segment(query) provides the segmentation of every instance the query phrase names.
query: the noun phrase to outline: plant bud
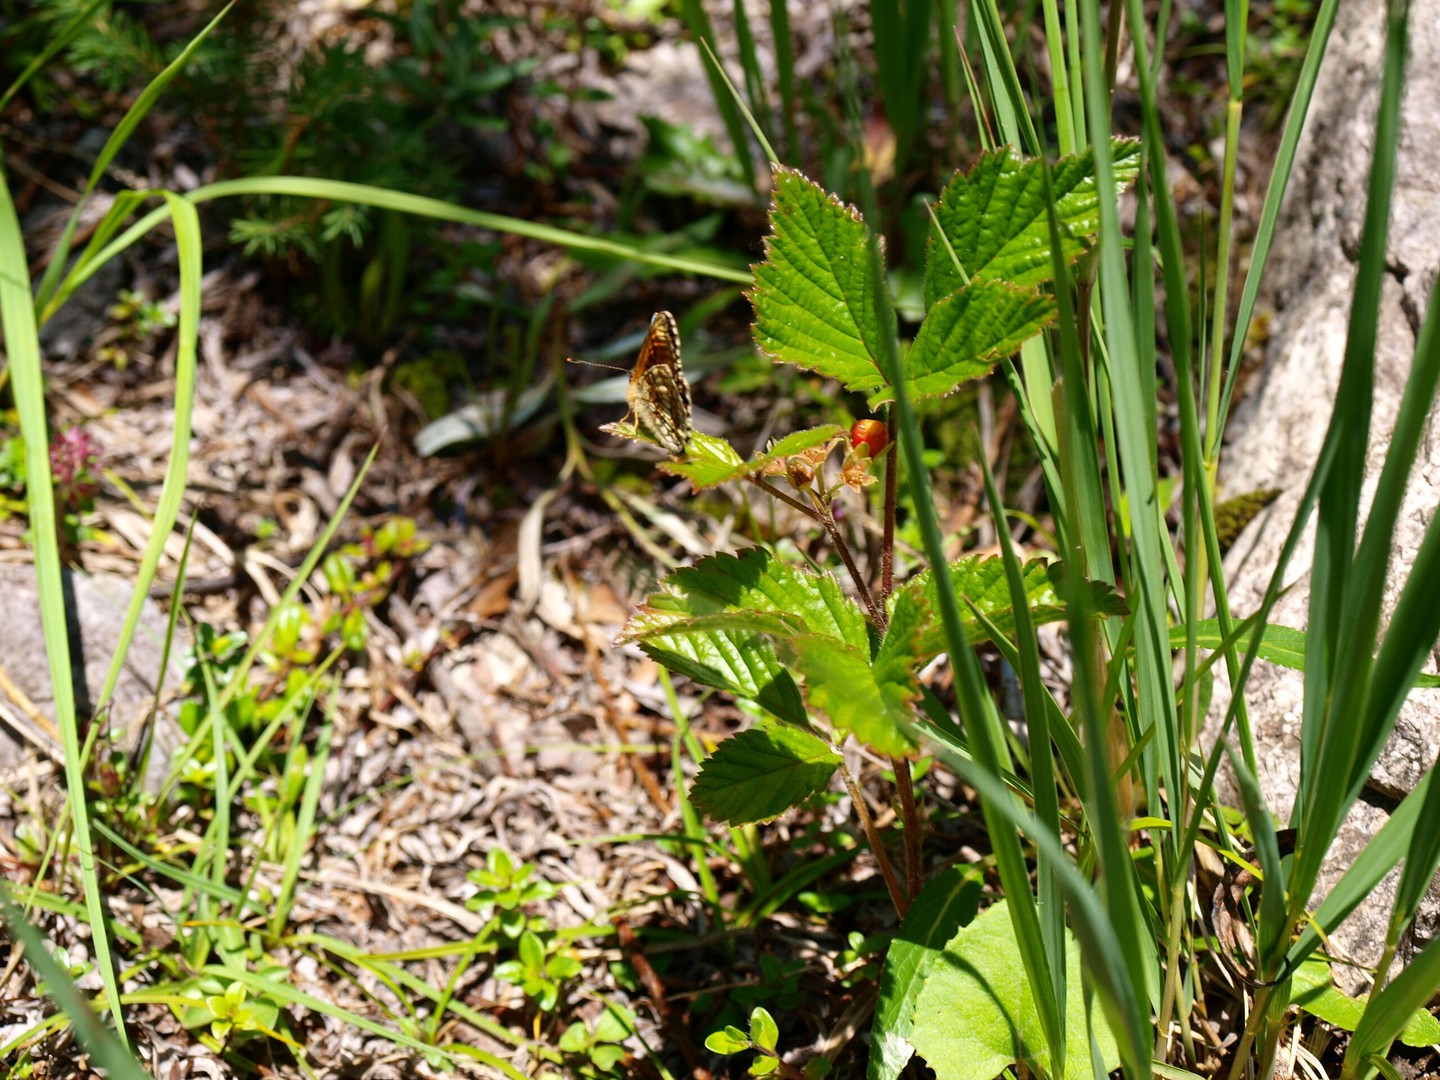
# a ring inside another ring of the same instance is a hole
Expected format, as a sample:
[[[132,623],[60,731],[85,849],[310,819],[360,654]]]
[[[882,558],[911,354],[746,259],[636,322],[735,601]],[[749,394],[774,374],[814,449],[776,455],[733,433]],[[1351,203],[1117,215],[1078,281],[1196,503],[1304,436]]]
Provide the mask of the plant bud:
[[[787,477],[792,486],[799,490],[805,490],[814,482],[815,470],[811,464],[799,458],[792,458],[787,461],[786,465]]]

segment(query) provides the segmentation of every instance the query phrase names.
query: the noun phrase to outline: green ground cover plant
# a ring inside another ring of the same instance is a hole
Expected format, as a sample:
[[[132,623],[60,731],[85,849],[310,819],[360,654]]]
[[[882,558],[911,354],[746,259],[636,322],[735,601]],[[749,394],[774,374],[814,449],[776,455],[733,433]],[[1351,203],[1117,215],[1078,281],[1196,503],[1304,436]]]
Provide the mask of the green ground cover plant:
[[[662,468],[699,491],[748,484],[795,512],[827,542],[830,564],[807,561],[777,543],[714,556],[669,574],[623,633],[668,669],[741,702],[754,723],[709,750],[694,736],[667,678],[681,832],[662,841],[691,859],[709,910],[722,909],[707,851],[723,853],[756,900],[727,919],[738,930],[793,900],[825,909],[823,873],[857,856],[839,840],[783,881],[770,881],[752,826],[828,798],[838,776],[895,914],[891,941],[848,940],[846,971],[877,982],[866,1076],[898,1078],[917,1054],[938,1077],[983,1080],[1014,1068],[1037,1075],[1198,1076],[1206,1030],[1231,1040],[1227,1076],[1271,1075],[1297,1007],[1351,1033],[1339,1066],[1343,1077],[1395,1076],[1390,1046],[1440,1040],[1425,1005],[1440,986],[1440,945],[1426,945],[1393,980],[1384,975],[1440,859],[1440,792],[1431,769],[1317,910],[1306,910],[1323,858],[1388,734],[1440,631],[1440,524],[1431,524],[1387,626],[1378,617],[1401,495],[1440,381],[1440,300],[1432,299],[1374,502],[1359,513],[1409,5],[1389,4],[1386,65],[1349,343],[1334,418],[1263,604],[1233,613],[1225,589],[1216,497],[1220,442],[1282,195],[1336,5],[1319,4],[1238,307],[1230,312],[1231,216],[1248,29],[1245,4],[1226,4],[1227,147],[1212,307],[1197,293],[1166,171],[1149,34],[1133,32],[1142,124],[1126,138],[1112,133],[1109,36],[1150,26],[1136,1],[1111,6],[1041,4],[1053,98],[1027,100],[998,8],[975,3],[976,71],[951,52],[955,7],[942,4],[938,41],[946,87],[959,101],[962,67],[989,151],[947,181],[927,216],[916,331],[904,339],[881,224],[898,216],[860,170],[852,207],[772,151],[797,144],[796,93],[780,46],[779,109],[766,111],[758,63],[742,52],[744,94],[727,98],[737,145],[748,121],[773,170],[767,248],[751,274],[718,262],[479,211],[386,187],[282,174],[218,182],[188,192],[124,191],[79,252],[71,249],[79,208],[38,282],[32,282],[8,175],[0,170],[0,301],[9,383],[23,439],[12,448],[32,533],[65,765],[68,821],[33,843],[40,860],[75,871],[80,897],[7,887],[5,918],[61,1008],[45,1027],[70,1025],[112,1076],[139,1075],[122,1022],[128,1004],[165,1002],[202,1044],[238,1062],[256,1042],[305,1058],[292,1016],[318,1011],[417,1054],[431,1068],[525,1075],[497,1055],[447,1039],[447,1019],[461,1019],[554,1072],[617,1076],[637,1017],[610,1002],[593,1025],[570,1022],[552,1044],[538,1035],[580,970],[576,942],[622,932],[597,924],[561,933],[532,912],[555,887],[497,847],[474,877],[476,933],[440,951],[456,964],[448,986],[426,985],[396,956],[371,956],[290,923],[300,861],[313,834],[333,729],[328,693],[339,658],[362,643],[367,613],[423,545],[404,518],[326,558],[358,479],[257,635],[201,633],[182,722],[187,739],[153,805],[94,780],[108,747],[77,721],[60,576],[64,546],[37,331],[88,278],[164,221],[174,230],[180,285],[173,455],[104,705],[185,494],[204,256],[198,205],[234,197],[324,202],[476,227],[751,288],[754,345],[769,359],[834,381],[875,416],[786,433],[752,457],[691,428],[687,392],[679,450],[640,420],[611,429],[671,451]],[[1011,388],[1042,471],[1055,540],[1052,558],[1021,560],[989,464],[980,460],[1000,555],[951,558],[939,520],[918,406],[995,372]],[[1293,809],[1264,805],[1242,687],[1259,656],[1306,671],[1300,791]],[[798,1061],[781,1043],[792,972],[771,956],[766,981],[706,1042],[756,1075],[827,1076],[835,1056]],[[903,161],[921,127],[913,54],[932,40],[931,5],[873,4],[879,88]],[[1325,938],[1390,871],[1403,864],[1380,977],[1365,1001],[1340,995],[1321,960]],[[123,862],[183,890],[185,934],[172,952],[147,951],[106,912],[103,876]],[[941,763],[965,779],[981,805],[989,847],[982,868],[947,864],[927,848],[927,779]],[[296,989],[282,949],[376,977],[405,1003],[380,1022]],[[1168,527],[1157,459],[1156,323],[1167,325],[1181,425],[1180,528]],[[19,905],[64,910],[89,924],[101,992],[85,1000]],[[522,989],[535,1008],[532,1032],[517,1032],[459,1001],[454,987],[479,962]],[[1319,533],[1307,630],[1266,624],[1299,535],[1313,518]],[[1216,933],[1191,886],[1202,846],[1239,869],[1227,880],[1241,936]],[[163,66],[101,152],[85,194],[206,38],[213,23]],[[857,746],[889,763],[899,830],[885,832],[845,757]],[[983,642],[1019,674],[1026,740],[1007,728],[975,650]],[[155,851],[145,816],[177,792],[198,814],[193,848]],[[883,537],[874,564],[852,550],[835,512],[853,493],[873,498]],[[1059,692],[1042,678],[1039,625],[1064,623],[1074,681]],[[1225,741],[1201,742],[1217,663],[1237,690],[1224,712]],[[241,852],[231,816],[242,805],[265,823],[266,852]],[[284,865],[277,893],[258,896],[250,887],[261,855]],[[1242,806],[1221,806],[1214,781],[1223,762],[1236,776]],[[83,10],[36,55],[37,65],[85,28]],[[954,682],[949,694],[921,676],[944,653]],[[1136,228],[1122,231],[1117,200],[1134,192]],[[328,584],[323,605],[299,598],[313,574]],[[138,966],[157,976],[144,991],[121,991]],[[901,526],[915,530],[921,553],[896,550]],[[686,2],[683,17],[704,38],[704,9]],[[716,841],[701,815],[729,827]]]

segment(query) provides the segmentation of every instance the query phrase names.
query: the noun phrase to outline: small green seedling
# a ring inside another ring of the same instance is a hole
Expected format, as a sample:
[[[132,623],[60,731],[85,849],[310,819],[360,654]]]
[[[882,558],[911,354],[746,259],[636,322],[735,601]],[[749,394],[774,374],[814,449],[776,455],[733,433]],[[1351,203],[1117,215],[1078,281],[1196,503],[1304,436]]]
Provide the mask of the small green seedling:
[[[280,1015],[279,1002],[267,996],[253,996],[244,982],[224,980],[216,976],[208,976],[198,980],[187,989],[185,997],[194,999],[197,1003],[177,1010],[181,1023],[190,1030],[208,1028],[208,1040],[202,1034],[202,1041],[212,1041],[216,1047],[259,1034],[280,1038],[275,1029]]]
[[[557,1005],[562,984],[580,974],[582,964],[574,949],[551,934],[543,934],[527,929],[520,936],[518,943],[518,958],[497,964],[494,974],[499,980],[519,986],[527,998],[533,999],[542,1012],[552,1012]]]
[[[579,1059],[572,1066],[578,1075],[589,1080],[599,1080],[626,1075],[622,1067],[629,1055],[624,1043],[635,1031],[635,1015],[623,1006],[608,1005],[596,1019],[593,1028],[579,1021],[568,1026],[558,1041],[558,1049]]]
[[[830,1074],[832,1064],[827,1058],[817,1057],[808,1062],[802,1070],[783,1062],[777,1051],[779,1033],[777,1024],[769,1012],[762,1007],[757,1007],[751,1013],[748,1034],[735,1026],[728,1026],[706,1038],[705,1047],[714,1053],[729,1056],[751,1050],[757,1054],[747,1071],[750,1076],[780,1076],[792,1080],[817,1080]]]
[[[534,876],[537,867],[523,863],[517,865],[511,856],[502,849],[496,848],[487,853],[486,866],[472,871],[467,876],[469,881],[482,887],[467,903],[467,907],[484,915],[488,921],[482,936],[497,930],[509,939],[517,939],[526,929],[539,929],[545,925],[543,920],[528,920],[524,910],[526,905],[546,901],[553,897],[557,890],[551,882]]]

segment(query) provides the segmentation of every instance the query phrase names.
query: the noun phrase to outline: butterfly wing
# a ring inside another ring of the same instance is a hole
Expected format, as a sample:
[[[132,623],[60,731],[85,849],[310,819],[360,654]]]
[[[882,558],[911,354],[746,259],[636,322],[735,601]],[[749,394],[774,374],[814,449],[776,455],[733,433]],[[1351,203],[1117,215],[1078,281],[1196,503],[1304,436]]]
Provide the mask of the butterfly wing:
[[[627,401],[639,423],[667,452],[677,457],[682,456],[693,432],[690,390],[683,373],[678,326],[671,312],[660,312],[655,315],[640,351],[627,388]]]

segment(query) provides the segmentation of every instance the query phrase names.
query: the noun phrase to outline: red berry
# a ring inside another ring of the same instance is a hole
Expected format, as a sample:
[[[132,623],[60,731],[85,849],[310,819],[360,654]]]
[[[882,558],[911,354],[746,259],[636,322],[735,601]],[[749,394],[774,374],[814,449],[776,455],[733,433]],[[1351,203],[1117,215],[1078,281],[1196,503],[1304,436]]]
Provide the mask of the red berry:
[[[862,419],[855,422],[850,431],[850,445],[857,450],[863,443],[867,448],[872,459],[884,451],[889,441],[888,429],[884,422],[876,419]]]

